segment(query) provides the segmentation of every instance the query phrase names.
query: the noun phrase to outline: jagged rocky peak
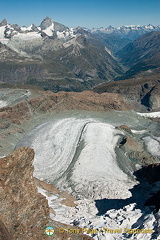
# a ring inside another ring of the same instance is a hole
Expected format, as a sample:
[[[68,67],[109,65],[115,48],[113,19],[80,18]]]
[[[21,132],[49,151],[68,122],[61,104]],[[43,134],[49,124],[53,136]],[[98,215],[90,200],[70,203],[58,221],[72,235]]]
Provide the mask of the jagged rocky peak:
[[[0,23],[0,28],[2,26],[6,26],[8,23],[6,19],[3,19]]]
[[[15,29],[13,30],[20,32],[21,30],[20,26],[17,24],[12,24],[11,27]]]
[[[34,24],[30,25],[33,27],[31,27],[33,31],[39,31],[37,26]]]
[[[69,30],[69,28],[64,25],[57,22],[55,22],[54,26],[54,30],[57,31],[59,31],[60,32]]]
[[[53,24],[53,30],[56,31],[60,31],[60,32],[68,30],[69,28],[65,26],[64,25],[59,23],[55,21],[49,17],[46,17],[42,22],[40,25],[42,31],[43,30],[44,30],[48,28]]]
[[[47,17],[44,19],[43,20],[40,25],[41,29],[43,30],[51,26],[53,22],[54,25],[55,21],[54,20],[48,17]]]
[[[87,31],[79,26],[75,28],[74,27],[74,32],[77,33],[86,33]]]

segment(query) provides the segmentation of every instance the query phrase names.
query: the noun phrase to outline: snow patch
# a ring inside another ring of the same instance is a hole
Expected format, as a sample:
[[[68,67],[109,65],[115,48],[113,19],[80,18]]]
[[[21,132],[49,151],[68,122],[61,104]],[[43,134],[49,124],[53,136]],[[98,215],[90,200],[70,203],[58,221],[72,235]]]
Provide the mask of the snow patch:
[[[145,130],[137,130],[131,129],[131,132],[135,134],[143,134],[149,131]]]
[[[6,101],[0,100],[0,108],[2,108],[8,105],[8,103]]]
[[[54,27],[54,23],[52,23],[49,27],[42,31],[45,33],[47,34],[45,35],[52,36],[53,36]]]
[[[154,156],[160,157],[160,137],[156,137],[146,136],[148,137],[144,137],[143,140],[144,140],[147,147],[147,150]]]
[[[146,113],[141,113],[137,112],[138,115],[150,118],[160,118],[160,112],[156,112]]]
[[[112,53],[110,49],[105,46],[105,51],[108,52],[112,57]]]
[[[2,26],[1,28],[0,26],[0,41],[5,38],[4,31],[5,33],[6,26]]]
[[[24,31],[31,31],[32,29],[33,24],[32,26],[32,24],[28,27],[23,26],[25,27],[21,27],[21,30]]]

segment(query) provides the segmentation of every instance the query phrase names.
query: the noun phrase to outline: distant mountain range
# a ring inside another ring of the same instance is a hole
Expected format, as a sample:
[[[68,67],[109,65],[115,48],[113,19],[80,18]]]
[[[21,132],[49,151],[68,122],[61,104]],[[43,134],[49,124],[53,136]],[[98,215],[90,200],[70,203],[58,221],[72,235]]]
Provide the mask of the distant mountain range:
[[[143,26],[137,25],[123,26],[115,28],[111,26],[110,26],[106,28],[101,28],[85,29],[87,30],[103,41],[103,43],[107,45],[113,53],[115,53],[121,49],[126,45],[131,42],[135,40],[139,37],[147,33],[149,33],[155,31],[160,31],[160,25],[154,25],[148,24],[150,25],[145,25]]]
[[[17,24],[11,25],[4,19],[0,24],[0,81],[11,82],[33,83],[45,87],[46,89],[59,90],[81,90],[92,86],[99,83],[99,82],[112,80],[116,76],[124,72],[115,59],[111,54],[109,49],[97,38],[92,34],[79,27],[73,29],[56,22],[48,17],[46,17],[38,27],[33,24],[29,27],[19,27]]]
[[[55,91],[63,90],[68,91],[80,91],[86,89],[90,89],[100,83],[127,78],[143,72],[151,72],[159,67],[159,48],[160,42],[159,37],[160,26],[147,25],[142,27],[133,25],[116,28],[111,27],[96,29],[69,28],[55,21],[48,17],[46,17],[39,26],[32,25],[28,27],[21,27],[16,24],[9,24],[5,18],[0,24],[0,82],[19,83],[32,84],[41,86],[45,89],[49,89]]]
[[[148,24],[150,25],[139,26],[141,25],[135,25],[123,26],[115,28],[111,26],[110,26],[106,28],[92,28],[91,30],[87,29],[91,32],[94,33],[98,33],[100,32],[108,34],[123,36],[125,36],[131,40],[133,40],[142,35],[149,32],[154,31],[160,31],[160,25],[154,25]]]

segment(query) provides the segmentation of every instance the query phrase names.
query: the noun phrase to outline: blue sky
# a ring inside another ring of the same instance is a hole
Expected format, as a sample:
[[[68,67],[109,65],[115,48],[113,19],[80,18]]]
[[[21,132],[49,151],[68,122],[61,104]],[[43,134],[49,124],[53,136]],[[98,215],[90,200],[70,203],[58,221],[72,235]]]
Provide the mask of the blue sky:
[[[5,0],[0,3],[0,21],[5,18],[6,18],[10,24],[16,23],[21,26],[24,25],[28,26],[32,23],[35,23],[36,25],[40,25],[41,21],[47,16],[69,27],[74,27],[79,26],[91,28],[94,27],[106,27],[110,25],[115,27],[125,25],[138,24],[142,25],[149,24],[160,25],[160,0],[96,0],[81,0],[77,1],[69,0],[20,0],[15,1],[13,0]]]

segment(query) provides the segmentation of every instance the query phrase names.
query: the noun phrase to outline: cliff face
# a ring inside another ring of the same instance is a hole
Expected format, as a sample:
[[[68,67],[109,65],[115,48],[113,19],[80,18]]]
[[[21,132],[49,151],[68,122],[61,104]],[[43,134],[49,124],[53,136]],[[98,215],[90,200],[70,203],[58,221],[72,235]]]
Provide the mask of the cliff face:
[[[28,148],[21,148],[16,150],[7,157],[0,159],[1,168],[0,171],[0,197],[1,195],[0,204],[1,220],[8,230],[10,235],[11,233],[12,239],[42,239],[42,234],[45,240],[44,232],[43,234],[44,229],[47,225],[49,220],[49,211],[47,199],[37,192],[37,189],[33,179],[33,168],[32,164],[34,156],[33,150]]]

